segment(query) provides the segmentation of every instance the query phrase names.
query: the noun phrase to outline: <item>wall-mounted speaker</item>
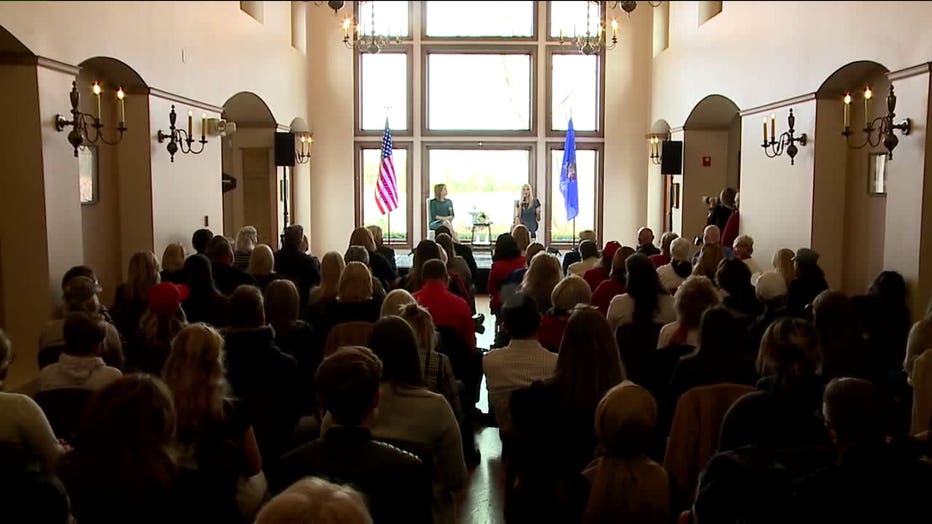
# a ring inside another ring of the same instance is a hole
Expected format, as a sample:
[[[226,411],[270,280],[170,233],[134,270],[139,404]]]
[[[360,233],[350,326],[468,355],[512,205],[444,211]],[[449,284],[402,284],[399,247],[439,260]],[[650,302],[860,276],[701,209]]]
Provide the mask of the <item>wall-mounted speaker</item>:
[[[295,164],[295,134],[290,132],[275,133],[275,165],[293,167]]]
[[[662,141],[661,158],[661,175],[682,175],[683,142],[681,141]]]

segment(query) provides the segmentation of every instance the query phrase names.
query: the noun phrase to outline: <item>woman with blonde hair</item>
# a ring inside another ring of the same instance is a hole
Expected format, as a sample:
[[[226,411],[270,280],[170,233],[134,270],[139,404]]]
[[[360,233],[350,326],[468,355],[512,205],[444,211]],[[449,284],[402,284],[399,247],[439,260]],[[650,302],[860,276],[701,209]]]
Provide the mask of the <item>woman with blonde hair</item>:
[[[257,245],[258,241],[256,228],[252,226],[248,225],[243,227],[238,231],[234,246],[234,260],[233,265],[239,269],[243,270],[247,270],[253,250]]]
[[[546,313],[552,307],[552,294],[554,289],[563,278],[562,269],[559,261],[555,256],[545,253],[533,258],[523,278],[518,290],[530,295],[535,301],[541,314]]]
[[[361,262],[354,261],[347,264],[340,278],[336,300],[328,305],[317,319],[314,327],[321,341],[325,341],[330,328],[338,324],[355,321],[374,322],[378,320],[381,309],[382,301],[373,298],[373,291],[372,276],[367,266]]]
[[[510,407],[515,429],[515,470],[520,484],[518,501],[530,501],[528,521],[573,522],[584,499],[583,480],[579,474],[591,460],[596,450],[596,436],[593,429],[597,407],[604,394],[623,380],[625,376],[614,335],[603,316],[592,307],[578,306],[573,309],[566,326],[553,376],[513,393]],[[583,282],[573,285],[581,291],[589,287]],[[567,282],[582,281],[580,277],[567,277]]]
[[[128,266],[127,281],[119,285],[116,290],[114,303],[110,310],[110,314],[118,331],[125,341],[134,337],[138,329],[139,321],[147,306],[147,296],[150,288],[160,282],[159,263],[152,251],[144,251],[132,254]]]
[[[653,438],[658,416],[656,401],[646,389],[626,380],[608,391],[599,403],[595,415],[595,432],[599,443],[600,455],[582,472],[589,485],[583,520],[587,524],[615,522],[635,522],[641,524],[667,524],[670,520],[670,497],[668,477],[663,467],[649,458],[646,452]]]
[[[585,280],[575,275],[569,275],[558,282],[551,292],[551,308],[542,315],[538,333],[538,340],[542,346],[555,353],[559,351],[566,327],[573,310],[579,305],[590,306],[592,295],[591,290]]]
[[[795,269],[793,259],[795,254],[791,249],[783,248],[776,251],[772,258],[772,263],[773,269],[779,273],[785,279],[787,287],[795,278]]]
[[[690,276],[679,287],[674,296],[674,307],[676,312],[677,320],[663,326],[660,332],[657,343],[657,350],[670,346],[690,346],[695,347],[699,344],[700,324],[703,313],[708,309],[717,306],[720,302],[720,298],[711,280],[703,276]]]
[[[706,244],[701,249],[697,257],[696,263],[694,265],[692,275],[702,276],[714,281],[719,264],[724,258],[724,252],[720,244]]]
[[[275,262],[273,253],[269,245],[263,244],[258,244],[252,250],[248,262],[248,272],[255,278],[258,289],[263,289],[271,282],[280,278],[274,271]]]
[[[518,247],[522,254],[525,254],[527,249],[531,242],[531,236],[528,228],[521,224],[513,226],[511,233],[518,245]]]
[[[324,254],[321,261],[321,277],[320,284],[312,289],[309,294],[308,307],[312,307],[319,303],[326,303],[332,300],[335,300],[338,293],[340,279],[344,270],[346,265],[344,261],[343,255],[335,251],[331,251]]]
[[[453,410],[458,421],[461,425],[464,419],[459,394],[460,387],[456,380],[452,366],[448,356],[435,350],[439,339],[430,313],[417,303],[413,302],[402,307],[398,315],[408,323],[413,330],[418,343],[418,351],[424,378],[424,384],[428,389],[445,397]]]
[[[446,221],[452,222],[455,215],[452,201],[446,198],[447,194],[447,184],[439,183],[433,187],[434,197],[428,203],[428,209],[429,213],[428,220],[428,226],[430,231],[434,231]]]
[[[446,254],[447,258],[447,267],[450,272],[457,275],[469,292],[472,297],[473,289],[473,276],[466,261],[463,257],[456,255],[453,239],[450,235],[444,233],[440,233],[435,236],[436,242]],[[474,308],[474,299],[466,301],[472,303]]]
[[[536,239],[536,234],[538,230],[541,217],[541,205],[539,200],[534,197],[532,187],[528,184],[523,184],[521,192],[521,199],[515,201],[515,212],[514,223],[522,225],[528,229],[531,239]]]
[[[163,252],[161,263],[161,271],[160,276],[162,282],[169,282],[177,284],[185,284],[184,265],[186,254],[183,246],[178,243],[172,243],[167,246]]]
[[[244,407],[230,398],[224,374],[223,357],[224,339],[216,330],[205,324],[199,323],[184,327],[172,342],[172,348],[162,374],[174,400],[177,432],[176,437],[179,465],[195,471],[194,477],[200,493],[201,511],[214,513],[217,520],[241,519],[236,501],[237,485],[241,477],[249,478],[261,471],[261,459],[253,430]]]
[[[407,290],[401,289],[396,289],[388,293],[382,304],[379,318],[392,315],[401,315],[402,311],[410,304],[416,304],[416,300]]]

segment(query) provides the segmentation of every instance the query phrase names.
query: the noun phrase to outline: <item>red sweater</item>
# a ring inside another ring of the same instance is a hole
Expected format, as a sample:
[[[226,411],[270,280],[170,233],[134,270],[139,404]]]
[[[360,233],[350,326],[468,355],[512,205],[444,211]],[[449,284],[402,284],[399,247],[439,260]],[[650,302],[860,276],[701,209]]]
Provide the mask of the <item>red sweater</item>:
[[[603,281],[609,278],[609,270],[601,267],[595,267],[586,271],[583,278],[589,285],[590,289],[594,292]]]
[[[549,314],[542,315],[542,317],[538,332],[538,340],[541,345],[553,353],[558,353],[564,331],[568,322],[568,318]]]
[[[617,295],[626,293],[625,287],[614,280],[610,279],[601,283],[593,294],[591,303],[599,309],[603,314],[606,314],[612,299]]]
[[[502,305],[500,293],[503,281],[509,277],[513,271],[525,268],[525,258],[521,256],[510,259],[494,261],[491,267],[488,282],[488,288],[490,299],[490,308],[493,313],[498,311]]]
[[[738,210],[736,208],[730,215],[722,232],[721,241],[722,245],[726,247],[733,248],[733,243],[739,234],[738,232],[739,228],[739,221],[740,219]]]
[[[672,257],[662,254],[653,255],[648,258],[653,264],[656,269],[662,266],[670,263]]]
[[[441,280],[430,280],[424,282],[421,289],[413,294],[418,303],[430,312],[434,325],[451,327],[460,335],[470,351],[475,351],[476,347],[475,326],[469,307],[465,300],[449,291]]]

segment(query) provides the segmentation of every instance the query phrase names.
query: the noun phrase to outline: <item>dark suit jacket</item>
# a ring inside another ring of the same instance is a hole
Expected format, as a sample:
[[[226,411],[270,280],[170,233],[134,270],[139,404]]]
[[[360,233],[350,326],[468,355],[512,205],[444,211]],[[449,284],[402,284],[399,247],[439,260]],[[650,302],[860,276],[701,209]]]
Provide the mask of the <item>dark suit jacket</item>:
[[[350,484],[367,498],[371,515],[375,523],[428,523],[432,521],[431,506],[431,480],[418,457],[388,444],[372,440],[370,432],[365,428],[336,426],[329,429],[322,438],[303,445],[285,454],[281,459],[281,467],[276,491],[281,491],[292,483],[306,476],[320,477],[342,484]]]
[[[232,294],[239,285],[256,285],[256,280],[247,272],[226,264],[212,262],[212,271],[214,280],[218,290],[223,294],[228,296]]]

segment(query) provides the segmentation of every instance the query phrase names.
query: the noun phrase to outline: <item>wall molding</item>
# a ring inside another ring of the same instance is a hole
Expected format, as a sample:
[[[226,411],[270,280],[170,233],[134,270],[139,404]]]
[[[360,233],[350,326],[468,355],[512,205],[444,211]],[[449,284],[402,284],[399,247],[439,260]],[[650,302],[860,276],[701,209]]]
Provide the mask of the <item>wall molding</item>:
[[[739,110],[739,116],[744,117],[772,111],[789,106],[810,102],[816,100],[816,92],[812,92],[790,98],[743,110]]]
[[[172,101],[186,106],[193,107],[219,114],[223,112],[223,108],[204,102],[189,98],[154,87],[149,87],[149,94],[162,99]]]
[[[36,61],[37,66],[40,67],[69,75],[77,76],[80,72],[80,67],[55,60],[39,56],[37,56]]]
[[[886,75],[890,81],[900,80],[923,74],[927,74],[932,72],[932,63],[926,63],[920,64],[915,66],[899,70],[886,73]]]

